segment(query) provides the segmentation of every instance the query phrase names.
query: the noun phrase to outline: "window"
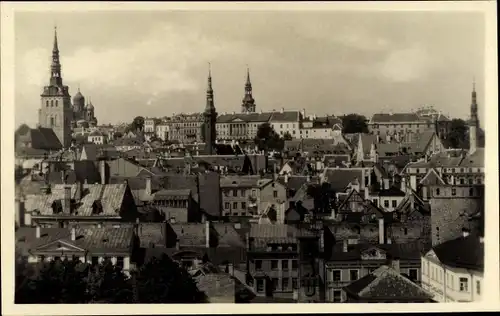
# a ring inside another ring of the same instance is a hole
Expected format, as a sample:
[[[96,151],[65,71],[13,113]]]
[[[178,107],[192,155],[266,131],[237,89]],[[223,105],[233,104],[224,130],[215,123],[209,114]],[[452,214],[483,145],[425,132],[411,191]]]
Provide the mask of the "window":
[[[238,209],[238,203],[237,202],[233,202],[233,209]]]
[[[292,287],[293,289],[297,289],[298,287],[298,279],[296,278],[292,278]]]
[[[231,203],[227,202],[225,204],[225,209],[229,209],[230,208],[230,204]]]
[[[456,194],[456,189],[454,188],[452,188],[452,196],[455,196]]]
[[[245,197],[245,190],[241,190],[241,196],[244,197]]]
[[[51,117],[50,120],[50,125],[52,128],[55,124],[55,121],[54,117]]]
[[[281,261],[282,263],[282,270],[288,270],[289,268],[289,261],[287,260],[283,260]]]
[[[278,269],[278,260],[271,260],[271,269]]]
[[[373,201],[372,201],[375,206],[378,206],[378,199],[373,199]]]
[[[384,200],[384,207],[388,208],[389,206],[389,201],[388,200]]]
[[[58,107],[58,100],[55,100],[55,106]]]
[[[350,280],[353,281],[358,280],[358,276],[359,272],[358,270],[349,270]]]
[[[392,206],[393,208],[397,207],[397,200],[392,200]]]
[[[408,234],[408,230],[405,226],[404,231],[404,235],[407,235]]]
[[[52,100],[49,102],[51,103],[51,107],[55,106],[54,105],[54,101]]]
[[[475,189],[471,188],[469,190],[469,196],[473,196],[474,194],[474,190]]]
[[[241,207],[242,209],[246,209],[246,202],[241,202]]]
[[[264,280],[262,279],[257,279],[257,292],[263,292],[264,290]]]
[[[292,260],[292,269],[297,269],[298,267],[298,261],[296,260]]]
[[[256,197],[256,190],[252,190],[252,197]]]
[[[335,282],[340,282],[341,280],[341,270],[332,270],[332,281]]]
[[[276,198],[278,197],[278,191],[274,190],[273,193],[273,197]]]
[[[409,269],[409,276],[410,280],[415,281],[419,280],[418,279],[418,270],[416,269]]]
[[[440,190],[438,187],[436,190],[436,196],[439,196],[440,194]]]
[[[258,270],[262,270],[262,260],[255,260],[255,269]]]
[[[272,278],[272,282],[273,290],[277,290],[279,286],[279,279],[277,278]]]
[[[460,291],[463,292],[468,292],[468,279],[466,278],[461,278],[459,279],[460,287]]]
[[[46,107],[49,107],[49,102],[50,101],[46,100]]]
[[[117,266],[123,269],[124,265],[124,257],[117,257],[116,263],[116,267]]]
[[[341,302],[342,292],[341,290],[334,290],[333,293],[333,302]]]
[[[289,278],[283,278],[282,281],[282,290],[288,290],[289,286]]]
[[[237,189],[233,190],[233,196],[236,197],[237,195],[237,190],[235,190]]]
[[[481,295],[481,285],[480,281],[476,281],[476,293],[479,295]]]

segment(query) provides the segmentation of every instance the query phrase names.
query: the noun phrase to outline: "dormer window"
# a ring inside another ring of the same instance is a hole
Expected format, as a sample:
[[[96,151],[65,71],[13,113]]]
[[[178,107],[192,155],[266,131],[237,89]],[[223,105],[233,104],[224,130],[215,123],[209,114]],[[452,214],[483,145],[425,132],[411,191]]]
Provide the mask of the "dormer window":
[[[58,214],[62,212],[63,210],[63,208],[61,200],[54,200],[51,206],[53,211],[53,214]]]
[[[101,200],[95,200],[92,205],[92,214],[95,215],[101,214],[103,212],[103,208]]]

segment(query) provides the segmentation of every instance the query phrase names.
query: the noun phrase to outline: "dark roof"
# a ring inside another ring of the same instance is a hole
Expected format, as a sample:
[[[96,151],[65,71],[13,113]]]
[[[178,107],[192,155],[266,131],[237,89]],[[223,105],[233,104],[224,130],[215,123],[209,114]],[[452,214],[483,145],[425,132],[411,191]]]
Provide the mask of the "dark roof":
[[[441,263],[454,267],[461,268],[483,270],[484,268],[484,243],[481,242],[479,236],[472,234],[466,237],[461,237],[448,241],[436,246],[432,249]]]
[[[324,172],[326,181],[330,183],[332,189],[336,191],[343,191],[350,183],[356,179],[359,181],[364,181],[362,174],[363,173],[361,169],[343,168],[326,168]]]
[[[392,268],[387,266],[382,266],[370,274],[350,284],[343,289],[348,293],[358,298],[371,299],[379,299],[383,300],[392,299],[396,300],[400,299],[409,300],[428,301],[432,300],[432,295]]]
[[[34,129],[29,129],[23,128],[19,130],[19,134],[16,134],[16,141],[22,143],[26,142],[30,142],[31,144],[29,147],[36,149],[43,149],[58,150],[62,148],[62,145],[59,140],[53,129],[39,127]],[[23,134],[20,133],[23,132]]]
[[[374,114],[371,120],[371,122],[375,123],[398,122],[412,122],[421,121],[421,120],[417,114],[413,113],[377,113],[379,114]]]
[[[385,189],[381,190],[378,191],[378,196],[395,196],[404,197],[405,195],[405,193],[399,189],[395,187],[390,187],[389,189]]]
[[[361,243],[348,245],[348,251],[343,253],[343,246],[342,242],[336,243],[333,247],[329,261],[350,261],[361,260],[362,253],[372,248],[379,249],[386,253],[387,258],[398,258],[401,260],[420,260],[422,253],[429,247],[420,241],[415,241],[413,242],[403,243],[381,244]]]

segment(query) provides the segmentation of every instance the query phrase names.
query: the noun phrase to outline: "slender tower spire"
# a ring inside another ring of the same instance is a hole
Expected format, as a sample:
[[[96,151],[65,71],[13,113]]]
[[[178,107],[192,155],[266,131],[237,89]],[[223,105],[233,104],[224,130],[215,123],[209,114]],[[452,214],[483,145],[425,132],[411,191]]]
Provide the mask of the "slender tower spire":
[[[249,68],[247,66],[247,77],[245,87],[245,93],[244,97],[242,101],[242,112],[255,112],[255,101],[252,94],[252,86],[250,78]]]
[[[204,118],[203,133],[205,144],[205,154],[211,155],[215,154],[216,127],[217,114],[214,103],[214,95],[212,86],[211,67],[209,62],[208,79],[206,99],[206,106],[203,115]]]
[[[54,39],[52,55],[51,72],[50,84],[53,86],[62,86],[61,66],[59,56],[59,52],[57,36],[57,26],[55,26],[54,29]]]
[[[477,136],[479,125],[478,113],[477,96],[475,86],[475,80],[473,80],[473,87],[471,95],[470,115],[469,126],[469,133],[470,153],[471,153],[475,152],[477,148]]]

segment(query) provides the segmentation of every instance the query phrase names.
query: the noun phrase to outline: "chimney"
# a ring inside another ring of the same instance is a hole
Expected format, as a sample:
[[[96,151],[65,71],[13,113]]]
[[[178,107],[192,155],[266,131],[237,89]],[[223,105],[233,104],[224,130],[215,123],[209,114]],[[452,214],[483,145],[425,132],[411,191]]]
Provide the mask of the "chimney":
[[[106,161],[104,160],[100,160],[99,165],[100,163],[100,170],[101,180],[101,184],[106,184],[107,180],[106,173]]]
[[[284,181],[285,184],[288,183],[288,174],[285,174]]]
[[[385,244],[385,229],[384,218],[382,217],[378,219],[379,225],[379,244]]]
[[[36,226],[36,237],[38,240],[41,236],[41,230],[40,226]]]
[[[397,272],[400,273],[400,262],[399,258],[393,258],[392,260],[391,258],[390,267],[393,269]]]
[[[205,232],[206,248],[210,248],[210,221],[207,220],[205,224]]]
[[[469,236],[470,233],[468,229],[466,228],[462,228],[462,236],[465,237]]]
[[[69,185],[65,185],[64,188],[64,197],[62,202],[63,212],[65,214],[70,214],[71,212],[71,186]]]
[[[248,231],[245,235],[246,246],[246,250],[249,251],[250,249],[250,237]]]
[[[179,239],[176,239],[176,244],[175,248],[176,246],[176,250],[180,250],[180,243]]]
[[[74,241],[76,240],[76,229],[77,228],[73,227],[71,229],[71,240]]]
[[[343,251],[344,253],[348,252],[348,241],[349,240],[345,239],[343,241]]]
[[[284,113],[284,108],[282,107],[280,111],[280,113]]]
[[[145,191],[146,189],[146,195],[149,196],[152,194],[151,182],[151,178],[152,177],[148,176],[146,178],[146,186]]]

